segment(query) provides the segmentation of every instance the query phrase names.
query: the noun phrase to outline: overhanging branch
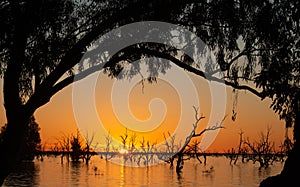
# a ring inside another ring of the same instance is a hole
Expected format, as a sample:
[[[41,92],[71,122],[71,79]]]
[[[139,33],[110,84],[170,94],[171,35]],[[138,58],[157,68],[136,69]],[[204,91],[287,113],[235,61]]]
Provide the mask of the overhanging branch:
[[[169,60],[175,64],[179,67],[184,69],[196,75],[204,78],[208,80],[224,84],[236,89],[242,90],[246,90],[263,99],[262,92],[259,92],[253,88],[249,86],[245,85],[241,85],[225,80],[213,76],[209,76],[202,71],[191,66],[191,64],[193,61],[187,54],[183,54],[184,58],[178,59],[169,51],[173,51],[174,49],[170,50],[170,47],[163,44],[151,43],[146,43],[150,45],[140,45],[138,49],[135,44],[123,49],[118,53],[111,58],[105,65],[101,64],[91,67],[84,71],[79,73],[80,74],[70,76],[58,83],[51,89],[53,94],[57,93],[59,91],[70,84],[79,81],[93,73],[97,72],[104,68],[112,68],[118,63],[122,61],[127,61],[131,63],[144,57],[145,56],[153,56]],[[165,49],[167,50],[160,51],[155,49],[154,45],[160,45],[160,50],[161,49]],[[185,62],[181,61],[181,59],[185,59]]]
[[[112,60],[106,63],[105,67],[111,67],[115,66],[117,62],[125,60],[132,62],[140,59],[142,56],[157,57],[169,60],[178,66],[194,74],[204,78],[208,80],[224,84],[236,89],[242,90],[246,90],[259,97],[262,99],[264,98],[263,93],[258,91],[251,87],[246,85],[242,85],[219,78],[210,75],[190,65],[193,63],[193,59],[186,54],[181,55],[182,59],[177,59],[171,51],[175,49],[170,50],[170,46],[164,44],[152,43],[147,43],[147,45],[141,45],[137,46],[136,44],[123,49],[119,53],[112,57]],[[135,55],[139,53],[141,55]],[[160,49],[161,50],[157,50],[157,48]],[[121,56],[118,54],[123,54]],[[184,61],[180,60],[185,59]]]

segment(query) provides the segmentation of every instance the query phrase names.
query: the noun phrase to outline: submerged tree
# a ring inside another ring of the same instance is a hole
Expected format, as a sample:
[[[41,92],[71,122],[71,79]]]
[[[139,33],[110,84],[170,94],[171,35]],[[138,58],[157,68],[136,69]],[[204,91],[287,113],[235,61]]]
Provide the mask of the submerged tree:
[[[105,160],[108,160],[112,158],[113,156],[113,155],[109,153],[112,151],[112,145],[113,139],[109,131],[108,133],[105,137],[105,152],[104,154]]]
[[[260,169],[264,167],[266,168],[276,160],[277,158],[275,147],[275,142],[274,142],[270,140],[271,128],[267,128],[267,132],[266,133],[262,133],[261,132],[259,141],[254,141],[252,142],[248,139],[245,140],[244,143],[248,148],[249,146],[251,156],[249,159],[253,161],[254,163],[257,162],[260,164]]]
[[[299,165],[299,142],[300,137],[299,78],[300,65],[299,60],[299,17],[299,1],[295,0],[286,1],[282,0],[258,0],[254,1],[242,0],[222,0],[210,1],[188,0],[137,0],[131,1],[125,0],[121,3],[115,0],[100,1],[96,0],[79,1],[73,0],[29,1],[15,1],[5,0],[0,3],[0,74],[4,80],[4,103],[7,121],[7,136],[1,143],[0,148],[7,151],[0,154],[0,181],[2,182],[20,158],[19,154],[23,148],[22,144],[25,140],[25,129],[36,109],[48,103],[52,96],[71,83],[82,79],[94,72],[100,70],[102,61],[90,62],[84,66],[78,65],[83,55],[96,39],[116,27],[138,21],[155,20],[169,22],[183,26],[193,31],[215,52],[219,66],[195,64],[188,55],[181,53],[176,49],[167,45],[148,43],[130,46],[113,57],[106,65],[106,69],[112,76],[116,76],[127,64],[141,58],[152,56],[168,59],[177,65],[189,71],[212,81],[222,82],[236,89],[247,90],[262,99],[268,98],[272,99],[272,107],[279,116],[286,121],[286,125],[294,128],[294,148],[290,155],[280,176],[296,180],[294,168]],[[149,63],[152,78],[156,76],[158,71],[165,72],[168,65],[153,66]],[[221,70],[222,79],[214,75]],[[181,36],[189,41],[189,36]]]
[[[89,137],[88,131],[85,136],[84,134],[84,143],[83,154],[83,158],[85,161],[86,165],[88,165],[90,160],[92,156],[96,154],[94,150],[95,148],[96,150],[97,144],[95,146],[94,138],[95,134],[93,133]]]
[[[71,146],[70,144],[71,136],[64,134],[58,139],[59,148],[60,150],[56,149],[58,150],[54,150],[52,151],[58,154],[60,151],[61,153],[61,163],[63,163],[63,160],[65,156],[68,163],[70,161],[69,157],[70,159]]]
[[[190,136],[187,136],[183,145],[176,153],[169,158],[170,166],[173,167],[173,162],[175,158],[177,158],[176,169],[177,174],[180,174],[181,170],[183,169],[184,161],[188,159],[192,156],[196,157],[199,162],[201,163],[201,161],[197,153],[197,151],[195,154],[191,154],[189,147],[192,145],[190,143],[193,138],[196,138],[201,136],[208,131],[212,131],[224,128],[223,123],[226,117],[226,115],[220,123],[212,126],[210,126],[204,129],[198,133],[197,132],[198,125],[201,120],[204,119],[204,115],[199,117],[198,111],[199,113],[198,108],[194,107],[193,106],[195,113],[195,122],[191,125],[193,125],[193,129],[189,135]],[[194,147],[194,149],[200,149],[200,147]],[[188,158],[184,158],[184,156],[190,157]]]
[[[76,135],[72,135],[70,140],[71,150],[71,157],[72,161],[77,162],[81,159],[83,155],[82,140],[80,136],[79,132],[77,132]]]

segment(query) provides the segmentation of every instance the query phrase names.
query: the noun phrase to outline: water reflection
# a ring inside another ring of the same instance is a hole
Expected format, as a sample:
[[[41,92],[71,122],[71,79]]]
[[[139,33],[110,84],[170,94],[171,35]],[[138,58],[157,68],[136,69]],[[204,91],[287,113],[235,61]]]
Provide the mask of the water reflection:
[[[78,162],[71,162],[71,166],[70,170],[71,174],[71,180],[73,184],[73,186],[78,186],[80,183],[80,177],[78,176],[82,176],[81,174],[82,168],[81,170],[81,165],[84,163]]]
[[[126,186],[125,185],[125,165],[126,163],[124,162],[128,161],[124,159],[124,156],[121,157],[122,161],[120,167],[120,187]]]
[[[175,168],[171,169],[167,163],[145,167],[129,167],[124,163],[129,161],[123,160],[124,164],[120,165],[101,159],[95,156],[91,158],[90,165],[81,162],[73,163],[73,162],[61,164],[60,159],[53,157],[46,157],[43,162],[38,161],[32,162],[25,162],[14,172],[6,179],[4,186],[88,186],[164,186],[205,186],[218,187],[227,186],[252,187],[256,186],[265,178],[270,175],[274,175],[279,173],[283,167],[283,163],[276,163],[267,170],[258,170],[259,166],[251,163],[239,163],[235,165],[230,165],[228,160],[224,157],[207,157],[207,165],[199,164],[199,161],[190,160],[186,162],[180,176],[176,174]]]
[[[6,179],[3,186],[19,186],[17,187],[26,186],[39,186],[40,181],[39,180],[39,176],[40,167],[33,162],[29,161],[25,161],[17,167]]]

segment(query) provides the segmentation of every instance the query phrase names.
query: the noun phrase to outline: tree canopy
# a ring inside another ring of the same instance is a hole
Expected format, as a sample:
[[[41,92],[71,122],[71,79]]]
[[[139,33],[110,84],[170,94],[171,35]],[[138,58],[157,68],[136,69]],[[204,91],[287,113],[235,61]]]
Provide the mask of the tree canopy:
[[[1,25],[2,25],[0,42],[1,56],[1,75],[3,76],[10,64],[16,63],[15,54],[21,58],[19,63],[18,90],[20,101],[29,105],[35,103],[34,108],[46,103],[52,95],[71,82],[62,82],[62,78],[76,75],[87,68],[78,65],[83,54],[92,43],[99,37],[112,29],[125,24],[137,21],[150,20],[165,21],[183,26],[195,32],[215,52],[220,69],[224,74],[223,78],[232,84],[237,85],[244,83],[248,84],[259,90],[256,94],[261,98],[269,97],[273,99],[272,107],[283,118],[287,120],[287,125],[291,126],[293,116],[291,102],[299,91],[299,16],[299,1],[248,1],[244,0],[190,1],[125,1],[121,4],[114,0],[100,1],[90,0],[86,1],[59,0],[55,1],[43,1],[37,2],[27,1],[17,2],[3,1],[0,6],[1,12]],[[201,71],[214,73],[217,67],[210,67],[206,69],[197,69]],[[121,60],[126,60],[132,51],[127,52]],[[97,65],[95,61],[90,63],[89,67]],[[34,96],[42,94],[44,98]],[[155,50],[159,52],[160,47]],[[36,100],[40,100],[38,105]]]

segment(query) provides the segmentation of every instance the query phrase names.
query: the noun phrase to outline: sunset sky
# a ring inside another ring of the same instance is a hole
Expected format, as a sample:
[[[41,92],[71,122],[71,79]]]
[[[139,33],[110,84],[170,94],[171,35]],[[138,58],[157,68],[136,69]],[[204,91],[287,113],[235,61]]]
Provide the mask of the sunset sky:
[[[129,90],[129,98],[126,98],[126,93],[117,89],[115,95],[112,93],[113,85],[124,85],[124,81],[129,85],[130,81],[124,80],[118,80],[109,78],[100,72],[96,82],[94,95],[96,118],[93,113],[84,109],[77,115],[85,121],[84,125],[80,124],[74,114],[74,103],[84,103],[88,102],[88,94],[78,101],[71,101],[74,95],[73,85],[69,86],[54,96],[48,104],[38,109],[35,114],[35,118],[41,128],[41,137],[43,143],[52,144],[65,134],[75,133],[78,126],[82,133],[96,134],[97,142],[101,147],[104,142],[105,132],[100,133],[97,126],[102,126],[102,130],[109,132],[116,141],[120,141],[120,136],[125,132],[126,126],[133,129],[142,128],[135,133],[140,141],[143,136],[148,141],[160,143],[164,141],[163,133],[180,133],[177,127],[182,116],[183,127],[181,130],[188,134],[195,120],[192,105],[188,109],[180,107],[180,102],[184,102],[180,97],[181,93],[172,84],[167,81],[162,79],[158,79],[157,83],[150,84],[144,81],[144,86],[138,82]],[[231,88],[227,87],[226,111],[227,117],[223,124],[225,128],[220,130],[212,144],[208,147],[207,151],[216,152],[226,151],[233,147],[237,147],[239,142],[239,133],[241,129],[245,132],[244,137],[248,137],[253,140],[259,138],[260,132],[265,132],[268,126],[272,127],[271,134],[271,139],[275,141],[276,148],[283,141],[285,133],[285,128],[284,121],[280,121],[275,113],[269,108],[270,100],[261,101],[258,97],[244,91],[239,91],[237,107],[236,106],[237,116],[235,121],[231,120],[234,93],[233,95]],[[210,92],[208,82],[204,79],[188,73],[187,74],[197,90],[199,102],[193,105],[199,107],[199,114],[205,116],[205,119],[201,120],[198,129],[199,131],[206,127],[210,120],[211,102]],[[123,112],[116,114],[113,112],[125,110],[120,106],[112,108],[112,101],[119,100],[128,101],[133,117],[126,117],[130,111]],[[0,84],[1,90],[0,125],[6,124],[3,104],[2,79]],[[84,80],[76,84],[85,84]],[[134,133],[129,131],[129,135]]]

